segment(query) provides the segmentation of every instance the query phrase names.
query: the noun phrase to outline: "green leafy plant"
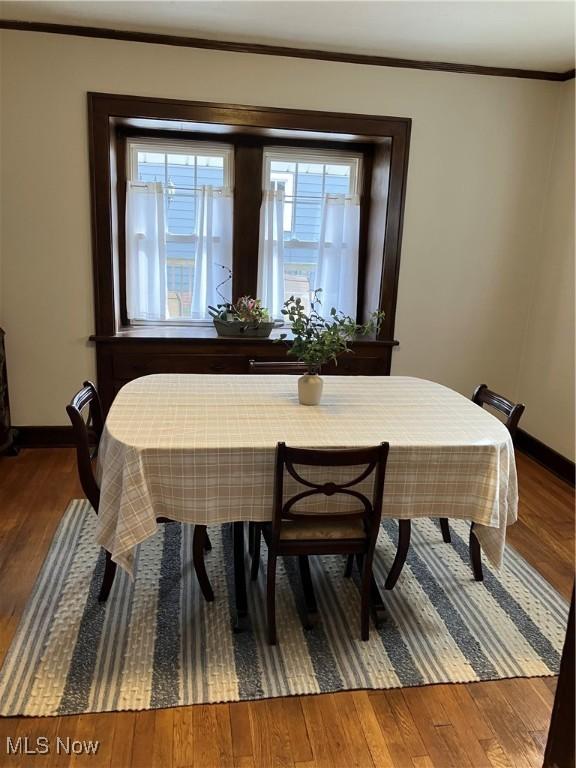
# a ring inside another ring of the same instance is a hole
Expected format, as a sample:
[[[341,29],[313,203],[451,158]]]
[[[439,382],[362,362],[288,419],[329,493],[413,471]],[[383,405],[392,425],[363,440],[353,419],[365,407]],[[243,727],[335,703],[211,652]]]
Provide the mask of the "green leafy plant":
[[[236,321],[258,326],[261,322],[268,322],[270,318],[268,310],[262,306],[260,299],[255,299],[249,296],[243,296],[237,300],[235,304],[226,303],[208,307],[209,312],[213,318],[225,321]]]
[[[356,337],[366,335],[377,331],[385,314],[381,312],[374,312],[365,324],[359,325],[350,317],[332,307],[326,319],[318,312],[321,305],[319,297],[321,288],[314,292],[308,313],[301,299],[291,296],[284,304],[282,313],[291,325],[293,340],[288,354],[307,364],[309,373],[318,373],[321,366],[332,360],[336,361],[341,354],[354,352],[349,345]],[[287,339],[289,334],[281,334],[279,341]]]

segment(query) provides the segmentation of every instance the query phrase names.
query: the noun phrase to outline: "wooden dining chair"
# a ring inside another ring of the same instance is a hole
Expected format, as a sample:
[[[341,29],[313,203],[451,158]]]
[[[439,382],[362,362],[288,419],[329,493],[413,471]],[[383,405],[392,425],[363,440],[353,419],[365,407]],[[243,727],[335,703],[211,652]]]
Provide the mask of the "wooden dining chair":
[[[490,390],[484,383],[475,388],[471,401],[482,407],[486,405],[503,414],[506,418],[504,423],[513,439],[520,419],[525,409],[525,404],[515,404],[510,400]],[[396,556],[385,583],[386,589],[390,590],[395,586],[405,563],[410,544],[411,532],[411,520],[399,520],[399,536]],[[480,544],[474,532],[474,521],[470,526],[469,545],[470,557],[473,574],[476,581],[483,581],[483,575]],[[440,517],[439,521],[442,535],[444,542],[451,543],[451,537],[448,519]]]
[[[249,363],[249,372],[255,374],[295,374],[299,373],[304,374],[309,370],[307,364],[299,361],[256,361],[250,358]]]
[[[305,592],[314,597],[308,559],[308,555],[344,554],[356,556],[361,572],[361,638],[366,641],[369,637],[369,613],[373,587],[372,562],[381,519],[384,481],[389,445],[385,443],[369,448],[336,450],[304,449],[288,447],[282,442],[278,442],[276,456],[273,518],[271,523],[255,524],[256,539],[254,543],[252,577],[257,577],[262,532],[268,547],[267,595],[268,639],[273,646],[277,640],[275,606],[276,565],[278,556],[298,556],[301,575]],[[341,483],[329,482],[321,483],[305,478],[295,466],[322,468],[345,467],[361,467],[360,473],[351,479]],[[319,496],[332,497],[336,495],[349,497],[352,509],[345,512],[307,512],[305,502]],[[284,499],[284,479],[285,471],[305,489],[288,499]],[[354,488],[374,473],[374,485],[371,499]]]
[[[78,472],[82,488],[94,510],[98,515],[100,500],[100,490],[93,471],[104,426],[104,421],[100,398],[94,384],[89,381],[85,381],[81,390],[76,393],[66,409],[72,425],[76,451]],[[204,548],[209,546],[205,526],[195,525],[193,537],[193,562],[201,590],[207,601],[214,601],[213,591],[205,569],[204,558]],[[100,602],[106,601],[112,587],[117,567],[116,563],[111,559],[111,553],[105,550],[105,565],[103,578],[98,598]],[[168,518],[161,517],[156,520],[161,523],[173,522]],[[82,413],[87,413],[86,419]]]

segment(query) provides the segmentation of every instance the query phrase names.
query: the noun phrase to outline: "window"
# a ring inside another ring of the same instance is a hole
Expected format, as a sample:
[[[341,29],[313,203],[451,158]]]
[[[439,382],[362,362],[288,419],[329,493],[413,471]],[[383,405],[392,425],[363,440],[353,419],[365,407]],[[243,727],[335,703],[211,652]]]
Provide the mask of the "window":
[[[322,288],[321,300],[326,312],[333,306],[356,318],[357,305],[359,228],[360,208],[359,190],[362,156],[335,152],[288,148],[264,150],[263,173],[263,200],[260,223],[259,268],[258,294],[277,318],[283,302],[292,295],[299,297],[308,307],[314,289]]]
[[[208,322],[208,307],[234,299],[232,281],[233,244],[232,231],[233,218],[232,173],[234,147],[229,145],[150,138],[127,141],[128,160],[126,206],[126,313],[128,321]],[[363,156],[346,151],[288,147],[261,147],[263,176],[258,253],[258,280],[256,292],[275,317],[281,317],[282,303],[293,294],[309,305],[314,290],[322,288],[321,300],[326,312],[335,307],[356,318],[357,312],[360,204],[359,191]],[[242,192],[260,183],[253,175],[246,173],[236,181]]]
[[[232,148],[226,145],[182,141],[165,143],[140,141],[128,143],[127,205],[126,212],[126,301],[128,318],[132,321],[204,321],[209,317],[207,306],[222,302],[230,290],[232,275]]]

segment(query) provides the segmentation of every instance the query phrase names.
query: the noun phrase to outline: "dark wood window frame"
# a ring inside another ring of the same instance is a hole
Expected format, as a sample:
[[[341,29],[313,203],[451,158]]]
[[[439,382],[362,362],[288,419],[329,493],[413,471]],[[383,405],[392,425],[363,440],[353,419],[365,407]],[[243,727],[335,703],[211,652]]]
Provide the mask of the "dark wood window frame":
[[[124,216],[127,137],[151,136],[216,141],[235,145],[235,190],[233,236],[233,296],[256,293],[261,184],[238,185],[238,179],[253,177],[262,180],[262,147],[280,145],[346,149],[363,153],[363,167],[358,316],[361,321],[376,308],[386,313],[377,338],[354,342],[355,355],[335,368],[329,365],[327,373],[355,374],[390,373],[391,349],[395,346],[394,331],[411,120],[404,118],[196,102],[98,93],[88,93],[88,115],[91,183],[95,333],[91,338],[96,343],[98,379],[104,406],[107,410],[118,388],[135,376],[153,372],[248,372],[248,356],[275,359],[287,352],[271,339],[254,342],[217,339],[211,329],[188,326],[143,327],[127,325],[125,294]]]
[[[120,255],[124,251],[123,214],[125,170],[125,140],[127,136],[152,136],[218,140],[235,145],[235,181],[249,175],[261,178],[262,148],[265,144],[333,148],[347,147],[363,153],[365,167],[364,179],[371,182],[369,222],[364,215],[361,239],[369,253],[364,259],[360,279],[360,314],[376,308],[374,299],[378,293],[377,306],[387,314],[379,336],[387,341],[393,338],[411,119],[257,107],[252,107],[93,93],[88,93],[92,198],[94,284],[97,336],[112,336],[127,325]],[[234,225],[234,296],[256,292],[258,229],[254,223],[259,215],[261,191],[256,185],[242,186],[235,190]],[[389,182],[384,195],[387,212],[380,210],[382,190],[375,190],[375,183],[382,185],[381,172],[371,173],[372,156],[377,158],[388,154],[385,173],[389,167]],[[181,124],[177,132],[158,130],[158,121],[175,121]],[[379,267],[381,272],[377,293],[372,282],[378,275]],[[363,198],[369,193],[365,185]]]

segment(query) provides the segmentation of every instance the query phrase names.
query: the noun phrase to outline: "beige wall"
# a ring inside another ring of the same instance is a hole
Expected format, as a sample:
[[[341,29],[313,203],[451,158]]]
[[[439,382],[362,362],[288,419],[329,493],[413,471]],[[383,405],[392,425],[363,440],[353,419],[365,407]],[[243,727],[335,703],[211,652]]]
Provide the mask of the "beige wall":
[[[562,95],[558,108],[558,118],[545,193],[541,234],[533,278],[533,285],[517,387],[517,396],[525,402],[527,407],[523,427],[532,434],[564,455],[574,459],[574,349],[575,343],[574,320],[574,267],[575,237],[574,233],[575,193],[574,185],[575,99],[574,80],[562,85]]]
[[[468,394],[480,380],[510,394],[517,392],[521,348],[531,306],[534,267],[538,264],[545,186],[563,85],[548,82],[360,66],[7,31],[1,33],[3,71],[2,124],[4,277],[0,313],[9,335],[8,349],[14,424],[65,424],[64,404],[83,377],[94,375],[94,352],[86,340],[93,329],[86,96],[89,90],[188,99],[412,117],[413,125],[396,332],[402,346],[394,352],[393,373],[430,377]],[[548,438],[553,445],[562,444],[555,434]]]

